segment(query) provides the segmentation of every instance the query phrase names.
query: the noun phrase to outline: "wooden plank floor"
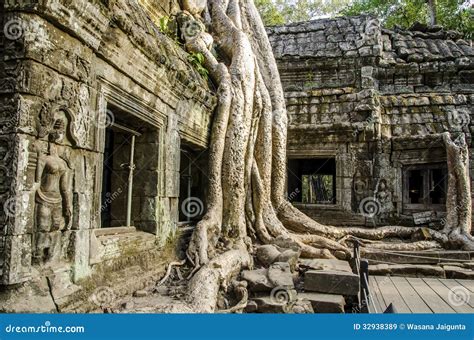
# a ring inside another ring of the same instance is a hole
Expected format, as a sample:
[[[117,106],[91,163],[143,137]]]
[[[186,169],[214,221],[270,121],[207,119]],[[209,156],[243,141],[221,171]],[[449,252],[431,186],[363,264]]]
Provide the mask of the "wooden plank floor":
[[[428,278],[420,278],[381,276],[370,276],[369,279],[371,297],[375,305],[375,310],[379,313],[383,312],[387,306],[392,302],[398,313],[474,313],[474,280],[463,280]]]

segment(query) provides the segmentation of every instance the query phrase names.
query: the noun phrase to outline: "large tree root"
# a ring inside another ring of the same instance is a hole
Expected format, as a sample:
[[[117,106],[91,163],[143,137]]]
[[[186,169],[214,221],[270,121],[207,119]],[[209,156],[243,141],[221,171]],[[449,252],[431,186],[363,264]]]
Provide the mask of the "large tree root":
[[[252,0],[208,0],[203,22],[198,4],[195,8],[184,8],[194,15],[184,12],[177,19],[184,38],[186,49],[192,53],[201,53],[205,59],[204,64],[217,88],[218,102],[211,131],[209,157],[209,182],[206,214],[193,233],[187,253],[188,258],[195,266],[194,275],[189,283],[187,304],[172,309],[188,312],[214,312],[220,286],[226,286],[231,278],[237,276],[241,268],[251,265],[252,243],[270,244],[279,239],[288,239],[298,244],[304,257],[331,258],[335,256],[345,258],[349,256],[348,236],[355,237],[378,249],[403,250],[419,250],[440,244],[472,249],[472,238],[470,234],[470,195],[466,146],[462,144],[463,139],[453,142],[448,134],[444,136],[448,154],[449,183],[450,193],[448,199],[448,222],[444,232],[428,231],[434,242],[397,243],[392,245],[376,242],[389,238],[408,240],[420,229],[396,226],[373,229],[355,228],[337,228],[320,224],[311,219],[285,200],[287,117],[283,92],[276,63],[262,22]],[[212,41],[216,41],[218,56],[211,49]]]

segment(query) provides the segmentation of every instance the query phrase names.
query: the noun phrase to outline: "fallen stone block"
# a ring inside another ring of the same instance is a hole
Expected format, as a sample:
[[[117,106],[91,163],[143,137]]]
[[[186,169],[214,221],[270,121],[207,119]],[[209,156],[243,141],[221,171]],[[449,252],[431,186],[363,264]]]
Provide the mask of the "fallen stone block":
[[[293,289],[294,287],[293,278],[291,272],[290,265],[286,262],[278,262],[273,264],[269,267],[267,275],[270,282],[272,283],[273,287],[280,287],[284,288]]]
[[[253,292],[263,292],[270,291],[275,287],[270,281],[267,276],[268,269],[263,268],[265,269],[247,270],[243,271],[241,275],[242,279],[247,281],[249,285],[249,290]]]
[[[314,270],[327,270],[347,272],[352,273],[352,270],[348,262],[346,261],[335,259],[300,259],[300,266],[304,268],[308,268]]]
[[[276,262],[287,262],[290,266],[290,268],[293,272],[296,268],[296,266],[300,255],[300,251],[297,251],[290,249],[284,251],[277,257]]]
[[[325,270],[310,270],[305,273],[304,286],[305,291],[309,291],[332,294],[351,295],[358,295],[360,286],[358,275],[345,272]]]
[[[301,314],[313,314],[314,312],[311,302],[307,300],[301,299],[299,299],[289,305],[289,311],[290,313]]]
[[[257,304],[257,312],[260,313],[286,313],[287,311],[287,305],[283,303],[280,303],[272,298],[268,296],[262,296],[260,297],[256,297],[251,300]]]
[[[262,294],[258,295],[250,300],[249,302],[254,301],[257,305],[257,313],[291,313],[293,305],[297,302],[297,294],[295,290],[291,289],[277,288],[272,290],[271,294]],[[303,304],[296,310],[300,312],[306,310],[308,305],[306,303],[306,308],[303,308]]]
[[[149,294],[148,293],[146,290],[138,290],[133,293],[134,298],[135,297],[145,297]]]
[[[257,258],[262,265],[266,267],[274,263],[281,253],[275,246],[271,245],[264,245],[257,248],[256,253]]]
[[[446,272],[446,277],[452,279],[474,279],[474,271],[460,267],[454,266],[444,266],[445,274]]]
[[[258,309],[258,306],[256,302],[252,300],[251,300],[249,301],[248,301],[247,305],[244,310],[245,310],[246,313],[256,313]]]
[[[310,302],[315,313],[344,313],[345,300],[343,296],[340,295],[304,292],[306,293],[299,293],[298,298],[307,300]]]

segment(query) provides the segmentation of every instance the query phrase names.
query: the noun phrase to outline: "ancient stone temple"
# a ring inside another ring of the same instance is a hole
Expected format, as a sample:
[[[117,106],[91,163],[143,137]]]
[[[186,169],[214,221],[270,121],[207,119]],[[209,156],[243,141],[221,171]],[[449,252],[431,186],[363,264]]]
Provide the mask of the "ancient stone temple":
[[[159,18],[170,16],[179,9],[176,1],[78,1],[7,1],[1,1],[1,15],[0,108],[0,274],[2,310],[19,311],[31,310],[44,311],[74,309],[74,303],[86,304],[84,291],[112,278],[124,279],[124,292],[133,291],[151,277],[159,278],[165,264],[173,259],[165,256],[166,243],[175,237],[178,223],[202,213],[203,199],[197,211],[180,216],[178,207],[190,197],[200,197],[196,191],[204,187],[193,155],[200,154],[198,165],[204,168],[210,121],[216,100],[205,79],[198,73],[182,48],[159,29]],[[36,295],[34,302],[26,301],[25,296]],[[186,178],[179,177],[186,170]],[[189,186],[191,176],[194,184]]]
[[[279,65],[281,78],[285,91],[290,122],[288,134],[288,197],[307,214],[324,223],[335,225],[425,224],[434,226],[442,224],[445,211],[447,178],[446,174],[446,149],[440,134],[446,131],[456,134],[465,134],[469,144],[471,139],[474,96],[474,70],[472,42],[463,40],[457,32],[419,26],[412,30],[389,30],[382,27],[377,19],[363,17],[327,19],[267,29]],[[474,178],[474,166],[471,166],[471,179]]]

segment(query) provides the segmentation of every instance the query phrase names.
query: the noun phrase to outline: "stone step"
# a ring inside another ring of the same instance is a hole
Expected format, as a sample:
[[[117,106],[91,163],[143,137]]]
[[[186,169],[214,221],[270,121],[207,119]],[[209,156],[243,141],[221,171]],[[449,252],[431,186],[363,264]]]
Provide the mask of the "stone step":
[[[398,264],[394,265],[382,264],[376,265],[369,265],[369,275],[396,275],[416,277],[438,277],[445,278],[445,271],[442,267],[438,266],[419,264]]]
[[[342,295],[327,294],[319,293],[305,292],[298,294],[298,298],[303,299],[310,301],[312,306],[315,313],[344,313],[345,300]]]
[[[367,221],[365,217],[359,214],[349,212],[345,211],[340,208],[333,208],[329,206],[319,207],[309,204],[293,203],[296,207],[302,211],[311,218],[321,223],[329,225],[344,226],[363,226],[367,224]]]
[[[383,262],[387,262],[401,264],[437,264],[443,262],[449,262],[449,260],[460,260],[467,261],[474,260],[474,251],[448,251],[444,250],[436,251],[398,251],[376,250],[368,250],[361,247],[361,258],[368,259],[370,264],[376,264]],[[371,259],[374,263],[371,263]]]
[[[300,259],[299,261],[300,267],[304,268],[308,268],[314,270],[329,270],[347,272],[352,273],[352,270],[348,262],[346,261],[335,259]]]
[[[445,272],[446,278],[453,279],[467,279],[474,280],[474,271],[470,269],[467,269],[462,267],[449,265],[444,265],[443,268]]]
[[[242,279],[247,281],[249,286],[249,290],[254,293],[259,292],[267,292],[277,287],[288,289],[293,289],[294,287],[293,277],[288,263],[284,262],[277,262],[272,264],[269,268],[263,268],[252,270],[244,270],[241,274]]]
[[[322,293],[348,295],[358,295],[360,286],[359,280],[359,276],[353,273],[329,270],[310,270],[305,273],[304,282],[304,287],[305,291],[318,292]]]

